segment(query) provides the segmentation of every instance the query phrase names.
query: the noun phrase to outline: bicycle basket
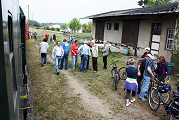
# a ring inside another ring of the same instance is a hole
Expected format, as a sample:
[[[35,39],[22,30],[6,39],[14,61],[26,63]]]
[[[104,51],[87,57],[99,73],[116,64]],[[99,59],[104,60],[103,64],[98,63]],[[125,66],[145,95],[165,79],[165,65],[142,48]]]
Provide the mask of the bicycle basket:
[[[179,118],[179,102],[175,101],[171,104],[170,109],[170,110],[172,117],[173,117],[178,120]]]
[[[166,84],[164,85],[160,86],[159,85],[158,92],[162,93],[166,93],[171,90],[171,86]]]

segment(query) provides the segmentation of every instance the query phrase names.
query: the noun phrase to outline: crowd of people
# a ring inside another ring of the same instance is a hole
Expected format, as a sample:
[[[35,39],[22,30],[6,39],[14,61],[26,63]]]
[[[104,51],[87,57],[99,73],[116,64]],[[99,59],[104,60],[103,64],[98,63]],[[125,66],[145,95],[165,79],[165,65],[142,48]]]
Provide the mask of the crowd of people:
[[[130,58],[127,62],[129,65],[126,67],[127,77],[124,84],[124,88],[126,91],[126,106],[128,106],[136,100],[135,97],[137,93],[142,101],[147,101],[146,99],[148,96],[148,92],[150,81],[156,77],[161,81],[164,82],[166,75],[167,77],[168,67],[168,63],[165,59],[164,56],[160,56],[156,53],[152,55],[148,46],[147,48],[146,46],[144,54],[140,57],[142,58],[138,61],[137,68],[135,65],[136,61],[132,58]],[[70,53],[72,57],[72,70],[76,69],[78,58],[79,57],[81,57],[81,61],[79,71],[82,72],[86,72],[88,68],[89,64],[90,57],[92,57],[92,65],[93,71],[94,73],[98,71],[98,46],[96,45],[94,40],[90,41],[85,40],[83,44],[79,46],[78,47],[78,42],[76,39],[72,45],[71,46],[65,38],[62,43],[59,41],[56,42],[56,46],[53,48],[52,53],[52,57],[55,62],[55,70],[57,75],[59,75],[60,71],[60,69],[68,69],[68,58]],[[41,54],[41,66],[42,66],[47,63],[46,62],[46,58],[48,51],[48,47],[47,38],[43,38],[43,42],[40,43],[39,51]],[[103,69],[107,69],[107,58],[110,53],[110,48],[106,41],[104,41],[104,46],[102,47],[103,63]],[[157,66],[153,63],[157,60]],[[132,91],[132,96],[130,99],[130,95]]]
[[[59,41],[56,42],[56,46],[53,48],[52,53],[52,57],[55,62],[56,74],[59,75],[60,71],[60,69],[68,69],[68,58],[70,53],[72,57],[72,68],[73,70],[76,69],[76,65],[79,57],[81,58],[81,61],[79,71],[82,72],[86,72],[88,68],[89,64],[90,58],[92,58],[92,63],[93,71],[94,73],[98,71],[98,46],[96,45],[94,40],[89,41],[85,40],[83,44],[79,46],[78,47],[78,42],[76,39],[72,45],[65,39],[64,39],[62,43]],[[39,51],[41,54],[41,66],[45,66],[43,65],[46,64],[46,56],[48,52],[48,47],[49,47],[47,42],[48,38],[46,37],[42,40],[44,41],[40,43]],[[105,69],[107,69],[107,57],[109,54],[110,48],[106,41],[104,41],[104,45],[102,49],[104,68]]]
[[[150,81],[157,77],[160,81],[165,82],[165,79],[167,75],[168,69],[168,63],[165,59],[164,56],[158,56],[160,55],[156,53],[152,55],[149,47],[146,47],[145,50],[144,54],[141,57],[137,65],[137,67],[134,66],[135,60],[132,58],[131,57],[128,61],[129,65],[126,67],[127,77],[127,78],[124,84],[124,88],[126,91],[126,106],[128,106],[136,100],[135,98],[136,94],[137,92],[139,96],[139,99],[143,101],[148,101],[146,100],[148,97],[148,92]],[[156,67],[154,61],[158,62]],[[131,92],[132,90],[132,96],[130,100],[130,97]],[[141,84],[142,83],[144,84]]]

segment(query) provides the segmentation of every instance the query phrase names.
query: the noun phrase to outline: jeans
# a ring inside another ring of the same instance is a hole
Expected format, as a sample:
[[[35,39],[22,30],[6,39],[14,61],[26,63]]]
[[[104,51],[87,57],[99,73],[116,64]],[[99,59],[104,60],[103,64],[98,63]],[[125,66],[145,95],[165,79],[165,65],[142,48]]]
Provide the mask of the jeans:
[[[73,57],[72,55],[72,69],[75,69],[76,67],[76,66],[78,55],[74,55]]]
[[[47,54],[45,53],[41,53],[41,62],[44,64],[46,64],[46,58]]]
[[[81,58],[80,71],[80,73],[83,69],[85,73],[86,71],[88,58],[88,55],[82,55]]]
[[[56,56],[55,60],[56,66],[56,73],[59,72],[59,66],[61,63],[63,57],[60,56]]]
[[[148,91],[150,82],[150,78],[152,78],[144,75],[144,80],[141,90],[139,97],[143,99],[144,97],[148,95]]]
[[[63,65],[65,61],[65,69],[68,69],[68,61],[69,51],[64,51],[64,55],[61,62],[60,67],[61,68],[63,68]]]

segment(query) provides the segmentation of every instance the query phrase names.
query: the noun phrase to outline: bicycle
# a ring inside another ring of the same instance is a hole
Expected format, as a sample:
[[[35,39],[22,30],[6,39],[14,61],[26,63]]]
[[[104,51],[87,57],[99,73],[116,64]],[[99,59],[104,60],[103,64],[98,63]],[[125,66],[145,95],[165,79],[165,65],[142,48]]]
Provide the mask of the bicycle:
[[[159,109],[157,107],[159,107],[158,104],[164,104],[161,102],[158,103],[158,98],[156,101],[155,99],[159,97],[157,97],[158,95],[158,89],[161,89],[162,86],[169,86],[169,85],[162,82],[158,80],[158,78],[153,79],[155,80],[151,80],[149,87],[148,95],[149,97],[149,102],[148,100],[151,109],[155,111],[155,110]],[[169,94],[170,91],[165,92],[159,93],[162,94],[163,99],[165,103],[167,103],[169,99],[170,95]],[[156,108],[153,106],[153,104],[157,106]],[[154,85],[157,84],[157,86]]]
[[[179,92],[172,91],[173,95],[173,96],[170,101],[169,103],[165,102],[164,97],[163,99],[163,94],[161,93],[166,93],[171,90],[171,87],[167,84],[163,84],[162,86],[158,87],[158,89],[156,92],[156,89],[154,89],[156,93],[157,92],[158,94],[158,95],[154,97],[155,96],[151,97],[153,102],[154,101],[156,102],[154,103],[158,106],[154,109],[151,109],[155,111],[159,108],[160,104],[158,103],[162,102],[164,107],[165,112],[166,110],[167,115],[167,119],[170,120],[176,119],[178,120],[179,118]],[[152,108],[154,107],[149,106]]]
[[[111,74],[112,76],[110,77],[114,78],[114,82],[113,85],[116,91],[118,87],[118,83],[120,79],[119,72],[118,74],[116,62],[118,62],[118,60],[115,60],[117,61],[113,61],[113,62],[109,64],[112,65],[113,63],[113,68],[111,70]]]

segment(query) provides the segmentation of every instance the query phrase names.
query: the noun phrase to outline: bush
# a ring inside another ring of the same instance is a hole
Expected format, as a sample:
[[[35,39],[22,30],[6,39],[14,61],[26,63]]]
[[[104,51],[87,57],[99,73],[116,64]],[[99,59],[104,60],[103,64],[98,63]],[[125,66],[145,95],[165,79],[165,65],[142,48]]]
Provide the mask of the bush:
[[[60,28],[56,28],[56,31],[60,31]]]
[[[44,30],[50,30],[49,26],[44,26]]]
[[[55,28],[51,27],[53,28],[50,28],[51,31],[55,31]]]

